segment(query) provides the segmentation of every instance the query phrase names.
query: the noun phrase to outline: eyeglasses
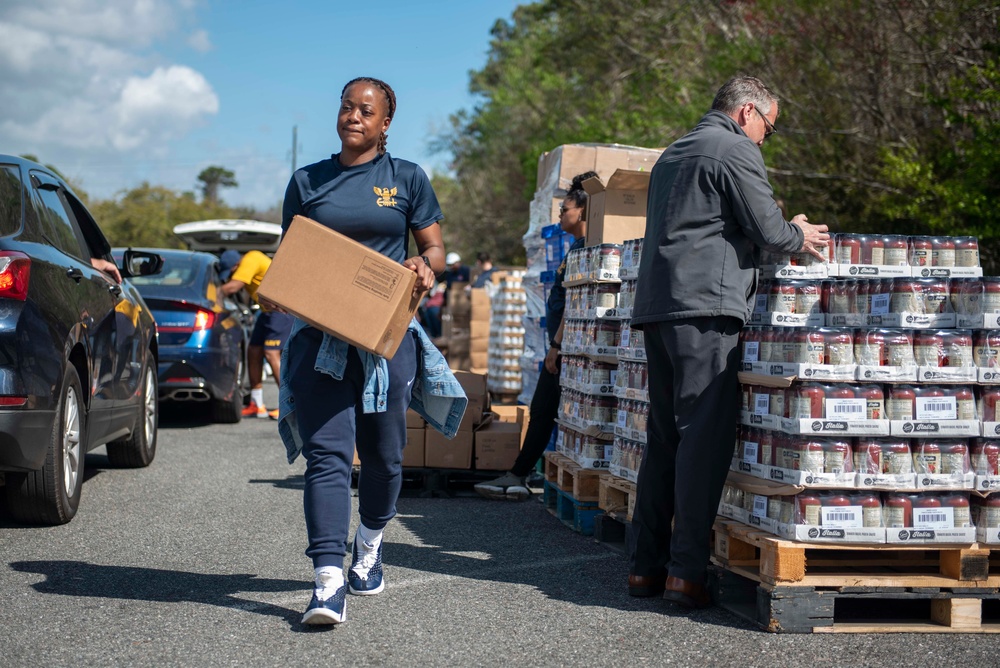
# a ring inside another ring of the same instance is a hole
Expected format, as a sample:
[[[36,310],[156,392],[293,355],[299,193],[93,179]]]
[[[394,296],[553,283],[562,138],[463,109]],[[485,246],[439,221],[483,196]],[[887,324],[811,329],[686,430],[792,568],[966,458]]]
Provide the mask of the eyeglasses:
[[[564,204],[560,204],[559,211],[560,215],[572,210],[582,209],[584,207],[571,207],[567,208]]]
[[[765,124],[765,131],[764,138],[765,140],[775,133],[777,133],[777,129],[775,127],[759,109],[755,106],[754,108],[760,116]]]

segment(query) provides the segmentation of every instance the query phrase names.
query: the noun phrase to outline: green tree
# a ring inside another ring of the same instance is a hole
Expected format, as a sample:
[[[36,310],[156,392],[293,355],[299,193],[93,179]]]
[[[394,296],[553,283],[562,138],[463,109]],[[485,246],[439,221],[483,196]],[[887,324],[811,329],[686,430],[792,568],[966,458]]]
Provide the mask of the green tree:
[[[201,171],[197,177],[198,181],[202,182],[202,189],[204,200],[207,204],[214,205],[219,204],[219,189],[225,187],[237,187],[238,183],[235,178],[235,173],[220,166],[210,166]]]

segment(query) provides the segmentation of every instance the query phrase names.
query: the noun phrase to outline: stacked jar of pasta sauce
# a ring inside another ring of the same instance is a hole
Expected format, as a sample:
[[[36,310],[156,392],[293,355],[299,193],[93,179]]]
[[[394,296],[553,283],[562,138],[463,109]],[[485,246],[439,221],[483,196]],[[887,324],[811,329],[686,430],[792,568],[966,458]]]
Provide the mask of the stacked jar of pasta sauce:
[[[837,234],[826,262],[802,255],[767,257],[752,318],[741,339],[742,412],[732,469],[740,474],[732,476],[719,512],[793,539],[848,542],[969,543],[978,540],[1000,542],[1000,509],[995,512],[988,493],[1000,484],[1000,278],[982,278],[975,237],[919,237]],[[747,475],[769,480],[774,494],[760,495],[760,485],[745,484]]]

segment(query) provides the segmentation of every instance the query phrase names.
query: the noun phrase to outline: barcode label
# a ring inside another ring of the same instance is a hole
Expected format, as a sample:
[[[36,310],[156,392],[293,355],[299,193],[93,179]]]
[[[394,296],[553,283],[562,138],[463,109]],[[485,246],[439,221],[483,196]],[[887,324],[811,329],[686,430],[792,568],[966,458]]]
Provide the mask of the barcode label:
[[[623,327],[621,331],[620,342],[620,347],[625,348],[629,347],[631,327]]]
[[[847,418],[864,419],[867,413],[867,400],[863,398],[859,399],[853,398],[851,399],[827,399],[825,402],[825,417],[829,419],[841,418],[842,419]]]
[[[762,518],[767,518],[768,497],[761,495],[754,495],[752,515]]]
[[[755,362],[759,361],[759,342],[755,341],[749,341],[745,343],[744,352],[744,362]]]
[[[916,412],[915,419],[920,420],[953,420],[957,419],[957,397],[916,397]]]
[[[766,394],[758,394],[754,396],[754,413],[758,415],[767,415],[770,409],[769,405],[770,401],[770,395]]]
[[[862,511],[862,506],[834,506],[832,507],[822,507],[820,521],[822,526],[837,528],[851,528],[863,526]]]
[[[948,507],[938,507],[936,508],[916,508],[913,510],[914,528],[923,529],[949,529],[954,527],[954,508]]]
[[[744,441],[743,448],[743,462],[756,463],[758,460],[759,444],[755,442]]]
[[[620,409],[618,412],[617,426],[621,428],[625,428],[627,424],[627,411]]]
[[[754,311],[763,313],[767,311],[767,294],[757,294],[755,306]]]
[[[890,294],[876,294],[871,296],[871,314],[878,315],[889,314]]]

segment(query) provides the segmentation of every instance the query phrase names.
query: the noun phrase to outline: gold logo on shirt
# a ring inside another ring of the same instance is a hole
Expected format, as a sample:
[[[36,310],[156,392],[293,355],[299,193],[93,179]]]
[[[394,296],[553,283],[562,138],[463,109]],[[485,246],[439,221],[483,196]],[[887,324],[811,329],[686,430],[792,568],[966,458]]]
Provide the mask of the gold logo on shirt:
[[[377,204],[380,207],[395,207],[397,203],[394,197],[397,193],[397,187],[390,188],[392,189],[386,188],[373,187],[375,194],[378,195]]]

